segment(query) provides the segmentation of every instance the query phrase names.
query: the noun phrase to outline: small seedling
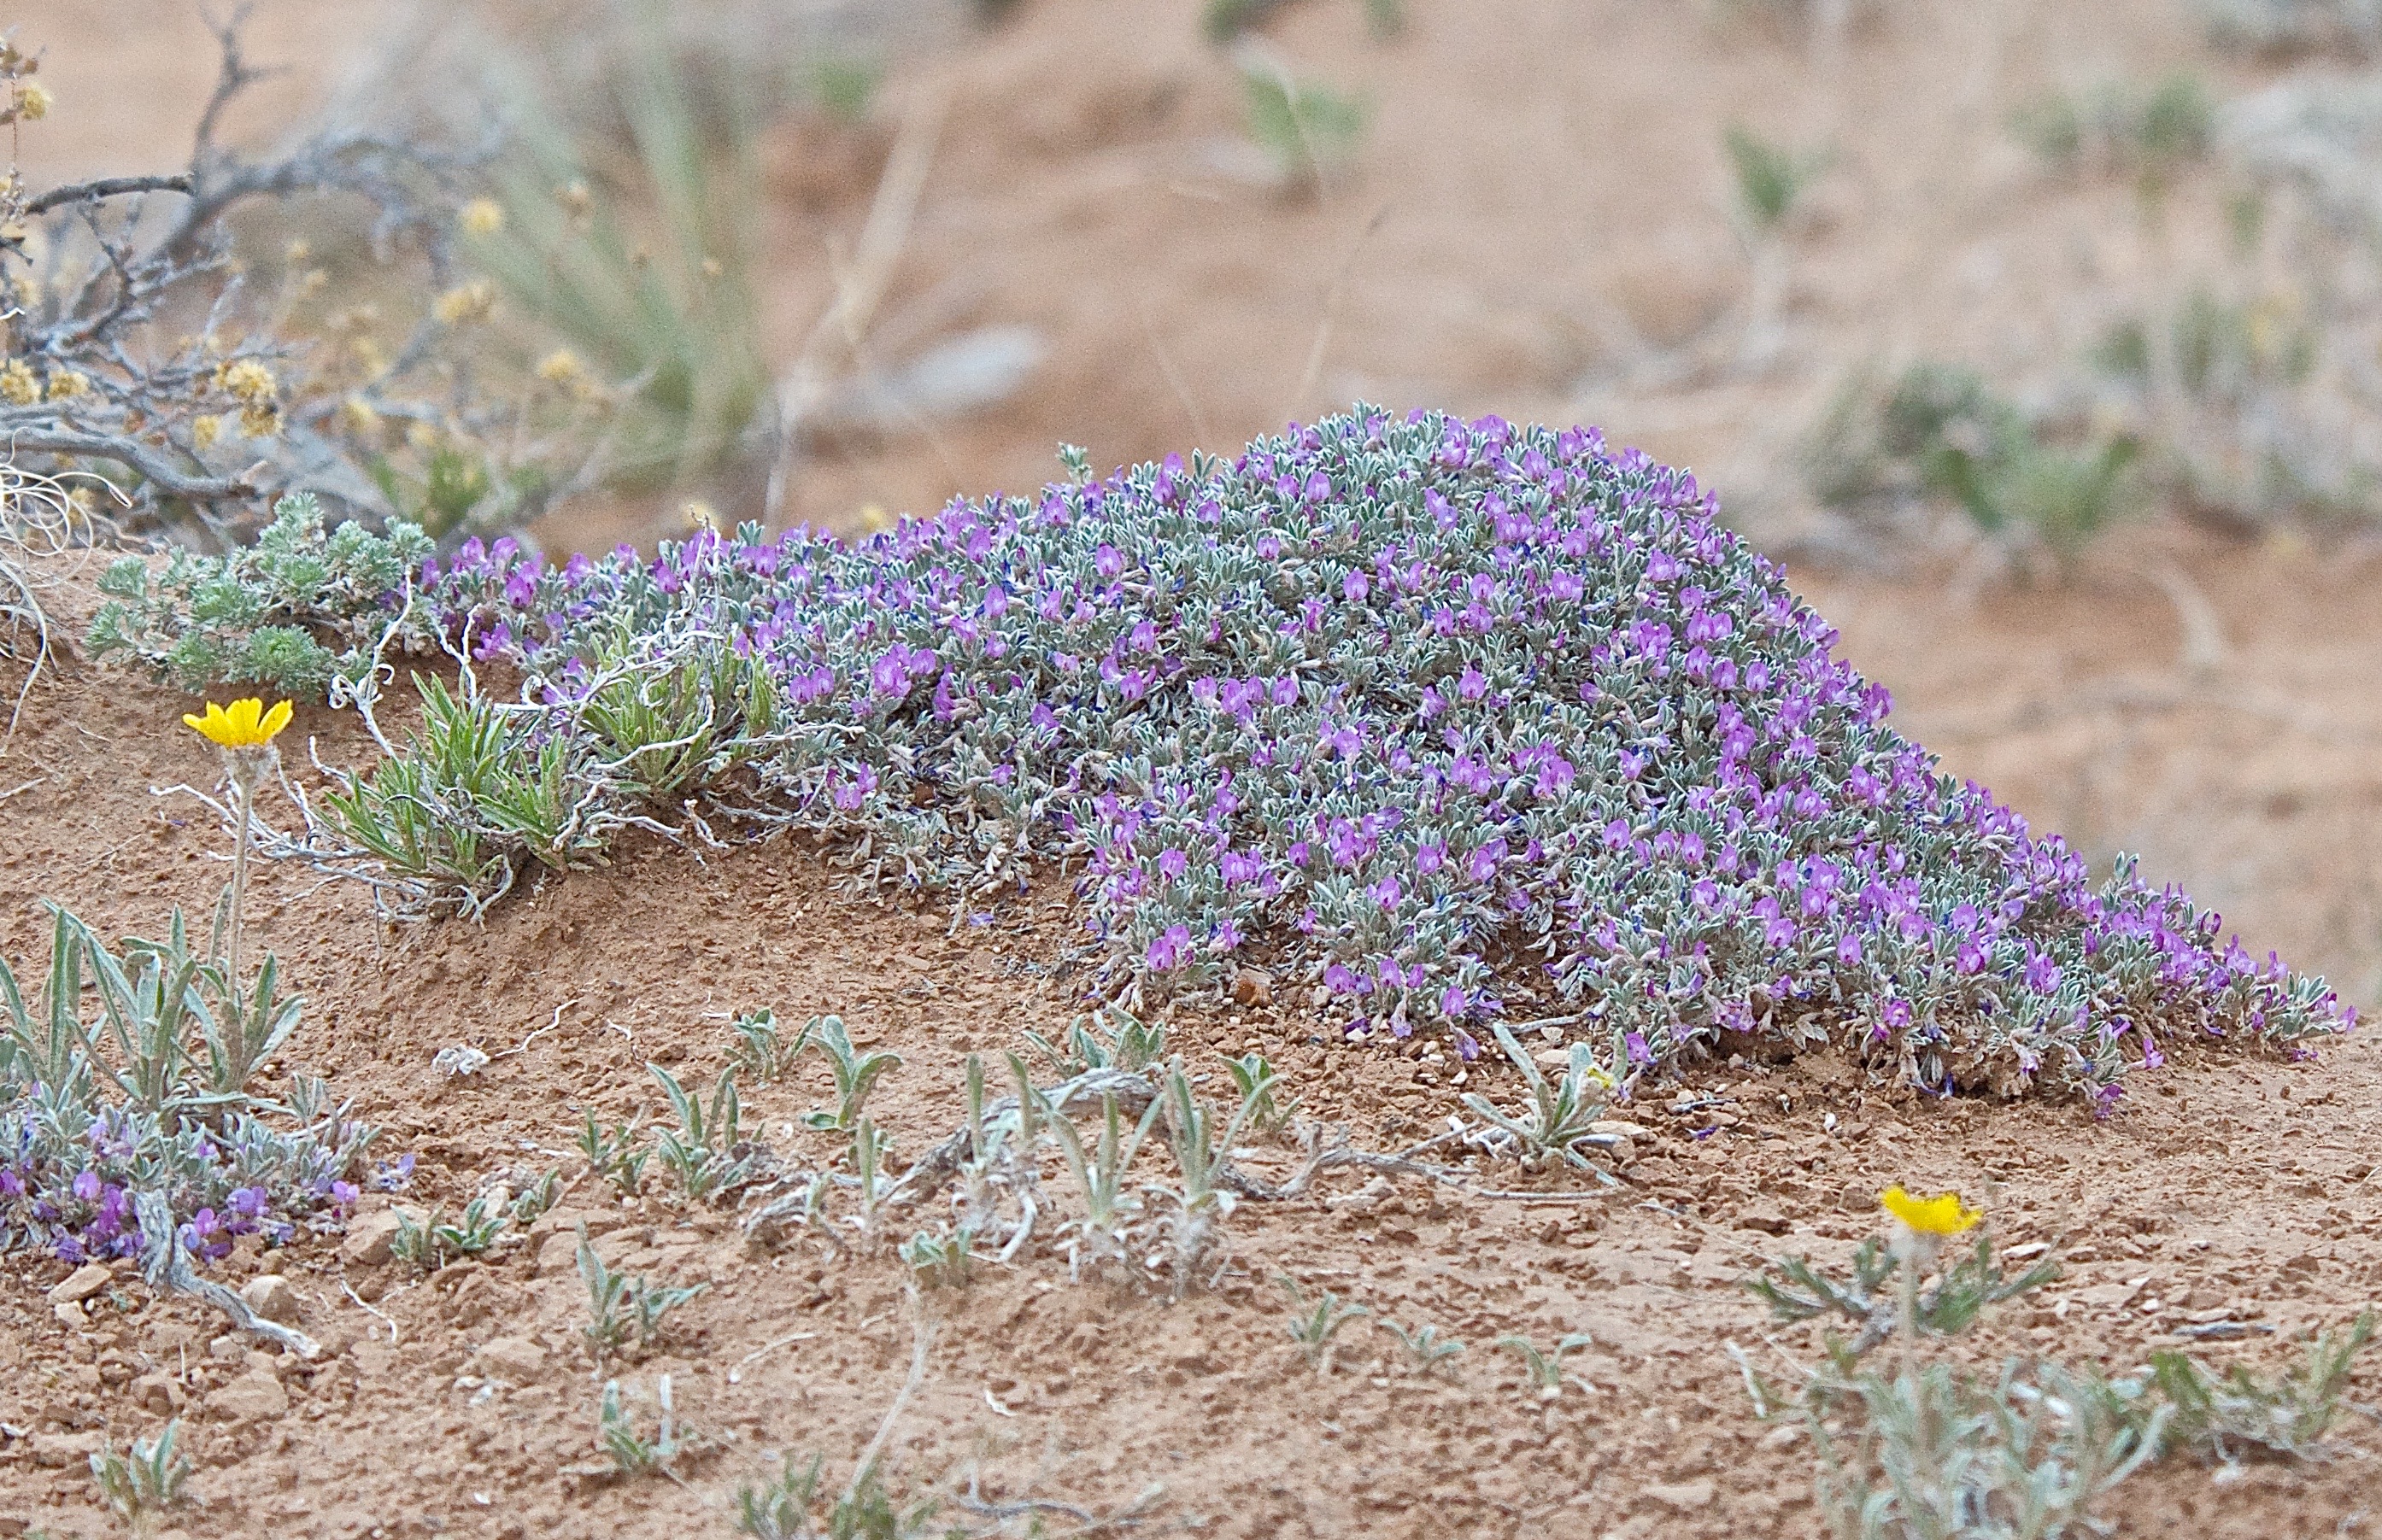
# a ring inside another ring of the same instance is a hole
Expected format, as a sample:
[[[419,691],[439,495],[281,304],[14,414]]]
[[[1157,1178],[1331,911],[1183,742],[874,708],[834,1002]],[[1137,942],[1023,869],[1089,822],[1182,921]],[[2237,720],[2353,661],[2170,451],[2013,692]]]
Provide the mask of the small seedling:
[[[1466,1351],[1466,1344],[1459,1339],[1441,1337],[1436,1326],[1428,1323],[1420,1325],[1411,1332],[1393,1322],[1384,1322],[1410,1356],[1417,1372],[1428,1374]]]
[[[1296,1102],[1287,1108],[1278,1106],[1273,1094],[1281,1080],[1278,1069],[1260,1053],[1251,1052],[1238,1058],[1227,1058],[1224,1063],[1243,1103],[1242,1119],[1251,1131],[1270,1134],[1282,1129],[1297,1107]]]
[[[1238,1111],[1219,1136],[1213,1129],[1211,1116],[1193,1091],[1189,1077],[1177,1059],[1160,1082],[1159,1103],[1164,1110],[1167,1135],[1181,1176],[1176,1189],[1163,1190],[1178,1205],[1173,1220],[1173,1289],[1178,1297],[1193,1289],[1215,1240],[1217,1223],[1233,1210],[1234,1193],[1219,1185],[1227,1153],[1248,1121],[1256,1097],[1245,1097]]]
[[[1068,1244],[1071,1279],[1080,1278],[1083,1257],[1088,1253],[1094,1259],[1123,1253],[1122,1229],[1140,1204],[1124,1188],[1124,1177],[1160,1108],[1154,1099],[1128,1138],[1122,1133],[1122,1117],[1114,1096],[1103,1096],[1103,1129],[1096,1148],[1087,1153],[1072,1120],[1061,1116],[1050,1119],[1067,1164],[1084,1195],[1087,1212],[1067,1228],[1076,1233]]]
[[[508,1228],[505,1213],[489,1193],[472,1199],[457,1220],[448,1220],[442,1208],[435,1208],[420,1221],[401,1209],[397,1212],[397,1228],[389,1242],[392,1256],[425,1273],[436,1271],[457,1257],[482,1255],[495,1244]]]
[[[524,1230],[553,1207],[559,1198],[561,1191],[560,1173],[550,1169],[514,1198],[505,1210],[506,1221],[514,1228]]]
[[[733,1040],[728,1052],[731,1066],[747,1072],[756,1083],[769,1083],[786,1075],[809,1042],[814,1024],[806,1024],[790,1044],[784,1042],[778,1029],[773,1011],[764,1008],[738,1014],[730,1025]]]
[[[90,1471],[105,1502],[136,1534],[146,1534],[164,1512],[186,1500],[186,1485],[194,1467],[176,1453],[179,1421],[169,1421],[153,1440],[132,1440],[120,1455],[109,1439],[89,1457]]]
[[[624,1477],[669,1473],[671,1465],[695,1443],[692,1436],[678,1425],[674,1413],[670,1376],[664,1375],[657,1380],[655,1396],[658,1411],[657,1429],[651,1438],[645,1437],[623,1405],[618,1380],[607,1380],[599,1398],[596,1448],[609,1464],[592,1469]]]
[[[1740,124],[1730,124],[1723,133],[1740,206],[1752,225],[1764,233],[1777,229],[1791,214],[1812,181],[1824,170],[1830,158],[1824,153],[1798,154],[1767,141]]]
[[[1557,1399],[1566,1378],[1563,1362],[1571,1354],[1592,1344],[1592,1338],[1585,1334],[1567,1334],[1557,1340],[1551,1353],[1543,1351],[1525,1336],[1510,1335],[1500,1338],[1497,1345],[1516,1351],[1523,1362],[1525,1387],[1533,1390],[1542,1401]]]
[[[664,1316],[701,1294],[706,1286],[685,1288],[661,1286],[608,1267],[593,1246],[583,1226],[578,1231],[577,1265],[589,1292],[591,1321],[584,1333],[599,1357],[618,1351],[632,1338],[640,1348],[649,1347],[662,1335]]]
[[[649,1064],[647,1068],[661,1086],[678,1121],[677,1129],[663,1128],[657,1136],[658,1154],[690,1199],[699,1201],[718,1196],[745,1181],[750,1172],[750,1161],[739,1158],[735,1151],[741,1136],[741,1109],[732,1069],[722,1073],[716,1083],[708,1106],[684,1087],[660,1064]]]
[[[1372,1314],[1367,1306],[1343,1302],[1328,1289],[1311,1302],[1295,1280],[1284,1274],[1276,1279],[1290,1302],[1289,1333],[1319,1372],[1329,1373],[1333,1338],[1351,1322]]]
[[[804,1030],[808,1045],[828,1060],[835,1083],[838,1105],[833,1114],[820,1109],[807,1115],[806,1123],[814,1129],[851,1130],[860,1117],[866,1099],[878,1079],[902,1062],[898,1055],[884,1051],[863,1052],[854,1048],[844,1023],[836,1016],[827,1016],[815,1021]]]
[[[996,1175],[1010,1167],[1009,1134],[1013,1124],[1010,1118],[988,1119],[986,1115],[985,1079],[981,1057],[972,1054],[966,1058],[964,1087],[967,1141],[960,1169],[966,1217],[964,1223],[973,1232],[992,1223],[997,1202]]]
[[[934,1288],[964,1286],[973,1278],[975,1232],[964,1224],[940,1236],[922,1230],[900,1247],[900,1254],[924,1287]]]
[[[1167,1028],[1163,1022],[1145,1023],[1121,1007],[1108,1006],[1071,1023],[1067,1047],[1063,1050],[1031,1030],[1023,1033],[1025,1042],[1063,1077],[1072,1078],[1100,1068],[1137,1074],[1165,1059]],[[1111,1019],[1115,1024],[1103,1033],[1100,1023]]]
[[[1250,139],[1271,158],[1285,177],[1320,185],[1354,153],[1370,117],[1369,106],[1360,98],[1312,81],[1298,81],[1276,67],[1244,67],[1245,121]]]
[[[1591,1128],[1604,1111],[1606,1094],[1616,1084],[1612,1075],[1596,1066],[1586,1044],[1574,1043],[1562,1079],[1552,1085],[1528,1053],[1503,1022],[1494,1023],[1494,1034],[1508,1057],[1522,1073],[1531,1096],[1531,1106],[1517,1116],[1509,1116],[1478,1094],[1466,1094],[1464,1100],[1468,1108],[1515,1137],[1534,1155],[1557,1156],[1578,1167],[1589,1165],[1576,1146],[1602,1138]]]
[[[823,1520],[815,1522],[812,1514],[826,1500],[820,1490],[824,1457],[813,1456],[806,1464],[789,1453],[781,1473],[760,1486],[740,1485],[737,1497],[735,1526],[738,1533],[760,1540],[922,1540],[937,1533],[933,1522],[939,1504],[927,1498],[906,1509],[900,1508],[878,1478],[874,1461],[858,1472],[845,1491],[828,1505]]]
[[[863,1115],[853,1131],[851,1159],[860,1195],[860,1212],[853,1221],[864,1241],[874,1237],[882,1207],[893,1186],[893,1180],[885,1174],[886,1158],[893,1144],[890,1137],[882,1133],[871,1120]]]
[[[639,1120],[633,1117],[625,1122],[616,1122],[608,1133],[601,1128],[592,1110],[587,1113],[576,1144],[594,1173],[609,1183],[624,1196],[634,1196],[641,1188],[643,1173],[652,1151],[639,1148]]]

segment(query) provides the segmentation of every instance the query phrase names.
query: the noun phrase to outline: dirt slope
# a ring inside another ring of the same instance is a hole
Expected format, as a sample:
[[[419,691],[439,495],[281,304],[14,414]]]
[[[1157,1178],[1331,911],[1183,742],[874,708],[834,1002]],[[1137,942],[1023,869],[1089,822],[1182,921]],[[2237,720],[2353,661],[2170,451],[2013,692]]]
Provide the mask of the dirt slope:
[[[2382,1208],[2367,1178],[2382,1113],[2382,1061],[2358,1038],[2309,1067],[2207,1056],[2138,1079],[2120,1116],[2098,1124],[2073,1108],[1926,1103],[1867,1091],[1839,1066],[1720,1066],[1632,1109],[1653,1131],[1612,1192],[1582,1202],[1485,1202],[1344,1173],[1292,1204],[1245,1204],[1229,1221],[1234,1264],[1217,1289],[1180,1303],[1068,1278],[1042,1242],[964,1291],[932,1294],[927,1380],[890,1437],[893,1470],[922,1491],[979,1476],[985,1501],[1047,1497],[1105,1512],[1162,1485],[1149,1526],[1222,1535],[1809,1534],[1808,1460],[1751,1420],[1724,1339],[1765,1354],[1763,1316],[1734,1280],[1785,1248],[1837,1255],[1872,1228],[1881,1184],[1954,1185],[1984,1203],[2005,1241],[2061,1244],[2069,1277],[1983,1346],[2131,1362],[2186,1315],[2223,1311],[2278,1329],[2207,1353],[2277,1364],[2303,1327],[2344,1320],[2382,1289]],[[715,1442],[681,1463],[687,1485],[564,1473],[589,1460],[599,1376],[579,1345],[584,1291],[555,1229],[424,1279],[319,1242],[224,1264],[226,1278],[284,1270],[330,1352],[312,1367],[213,1343],[221,1321],[123,1279],[84,1330],[63,1327],[40,1293],[65,1267],[19,1258],[0,1298],[0,1513],[66,1534],[100,1530],[80,1451],[183,1414],[206,1502],[179,1521],[191,1534],[720,1533],[732,1489],[792,1448],[849,1461],[902,1384],[913,1341],[897,1258],[747,1248],[723,1214],[613,1204],[583,1176],[563,1202],[632,1272],[707,1285],[676,1345],[620,1373],[635,1387],[669,1374],[679,1413]],[[702,860],[658,845],[506,904],[484,925],[387,931],[359,889],[274,870],[254,912],[311,1006],[289,1064],[324,1071],[421,1163],[406,1204],[456,1205],[502,1173],[583,1169],[569,1144],[582,1113],[658,1109],[647,1059],[707,1082],[720,1063],[730,1012],[765,1003],[791,1021],[831,1010],[904,1059],[870,1106],[909,1155],[957,1126],[961,1057],[1062,1029],[1073,1011],[1066,895],[1050,887],[951,936],[944,918],[852,899],[815,853],[777,842]],[[150,788],[212,776],[178,696],[78,665],[43,690],[1,776],[0,943],[19,968],[39,965],[39,898],[57,897],[111,932],[157,925],[167,904],[205,907],[221,877],[221,835],[193,803]],[[2281,843],[2304,856],[2229,867],[2252,942],[2323,943],[2312,922],[2366,882],[2370,850],[2351,842],[2366,791],[2343,764],[2287,753],[2278,727],[2179,710],[2132,722],[2144,787],[2197,786],[2189,818],[2143,801],[2105,806],[2113,828],[2189,822],[2183,854]],[[2088,593],[2041,596],[2032,613],[1951,612],[1906,590],[1840,583],[1822,595],[1848,622],[1854,659],[1903,687],[1914,726],[1983,711],[2115,727],[2035,637],[2123,623],[2155,676],[2162,601]],[[1173,1021],[1172,1043],[1195,1057],[1257,1045],[1286,1068],[1309,1116],[1377,1150],[1417,1143],[1457,1108],[1447,1066],[1330,1044],[1303,1015],[1268,1008]],[[2223,1485],[2188,1464],[2143,1477],[2124,1507],[2125,1534],[2328,1534],[2379,1496],[2371,1418],[2349,1412],[2330,1464],[2251,1470]],[[2355,614],[2319,635],[2265,607],[2306,574],[2278,557],[2201,571],[2242,642],[2234,691],[2349,671],[2382,627]],[[1326,1376],[1308,1366],[1287,1335],[1277,1274],[1369,1305]],[[817,1059],[785,1082],[751,1090],[746,1106],[778,1148],[819,1157],[832,1138],[793,1126],[829,1093]],[[1546,1406],[1518,1390],[1506,1332],[1547,1342],[1572,1330],[1595,1339],[1574,1363],[1592,1387]],[[1472,1346],[1441,1376],[1410,1375],[1381,1321],[1434,1324]],[[2055,733],[2017,782],[2022,811],[2058,802],[2067,744]],[[2299,812],[2278,813],[2256,756],[2262,733],[2307,781]],[[346,725],[314,710],[299,718],[332,764],[360,756]],[[429,1061],[459,1042],[497,1056],[478,1076],[448,1082]]]

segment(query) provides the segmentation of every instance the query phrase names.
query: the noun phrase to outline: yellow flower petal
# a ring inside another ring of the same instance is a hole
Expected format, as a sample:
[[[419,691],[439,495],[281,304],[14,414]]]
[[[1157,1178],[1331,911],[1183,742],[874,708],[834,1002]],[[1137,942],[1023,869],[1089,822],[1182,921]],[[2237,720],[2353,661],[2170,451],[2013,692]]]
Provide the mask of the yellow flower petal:
[[[1972,1228],[1982,1217],[1982,1211],[1966,1206],[1957,1192],[1946,1192],[1930,1199],[1916,1198],[1897,1183],[1881,1194],[1881,1205],[1914,1232],[1941,1236],[1959,1233]]]
[[[267,711],[260,698],[250,697],[233,701],[227,708],[209,701],[203,717],[185,713],[183,722],[224,749],[236,749],[266,745],[289,725],[294,712],[290,702],[283,700]]]

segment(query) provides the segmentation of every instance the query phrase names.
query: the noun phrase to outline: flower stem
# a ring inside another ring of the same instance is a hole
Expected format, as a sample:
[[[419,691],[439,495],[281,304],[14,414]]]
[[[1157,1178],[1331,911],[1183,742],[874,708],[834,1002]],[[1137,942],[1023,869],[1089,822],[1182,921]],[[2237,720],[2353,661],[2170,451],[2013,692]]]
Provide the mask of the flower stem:
[[[234,760],[231,776],[236,829],[227,944],[227,989],[230,1019],[225,1039],[230,1069],[236,1074],[246,1061],[245,1021],[242,1012],[242,980],[239,955],[249,849],[251,842],[252,807],[257,776],[251,768]]]

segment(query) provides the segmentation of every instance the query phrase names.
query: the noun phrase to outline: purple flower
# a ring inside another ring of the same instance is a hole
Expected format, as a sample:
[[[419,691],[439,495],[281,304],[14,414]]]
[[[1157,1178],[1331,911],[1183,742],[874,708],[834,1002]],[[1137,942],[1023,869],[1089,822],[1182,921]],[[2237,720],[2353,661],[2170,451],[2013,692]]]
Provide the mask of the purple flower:
[[[1177,924],[1168,928],[1149,942],[1146,951],[1146,960],[1151,972],[1160,973],[1172,971],[1187,959],[1192,945],[1187,926]]]

